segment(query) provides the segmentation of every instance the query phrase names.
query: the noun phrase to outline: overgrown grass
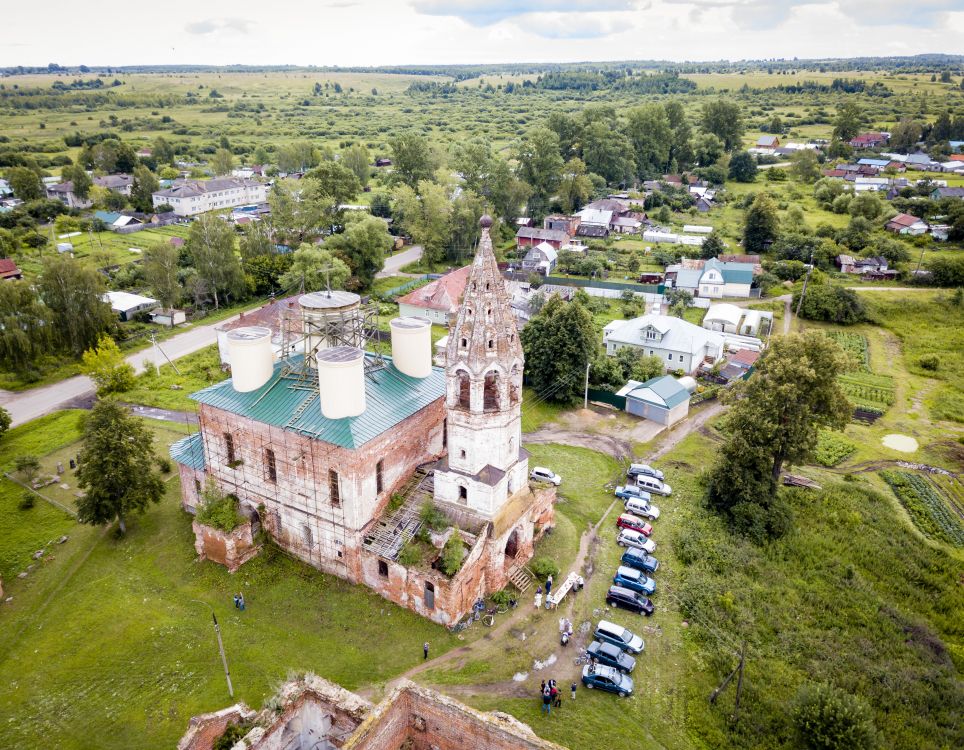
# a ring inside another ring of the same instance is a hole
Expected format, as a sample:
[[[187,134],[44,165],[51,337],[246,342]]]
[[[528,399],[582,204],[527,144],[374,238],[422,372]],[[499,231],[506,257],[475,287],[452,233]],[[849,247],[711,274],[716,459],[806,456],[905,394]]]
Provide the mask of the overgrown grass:
[[[175,361],[179,373],[169,364],[165,364],[155,372],[148,371],[137,376],[135,387],[120,395],[124,400],[132,403],[180,411],[195,411],[195,402],[189,398],[191,393],[227,378],[229,374],[222,370],[217,345],[212,345]]]

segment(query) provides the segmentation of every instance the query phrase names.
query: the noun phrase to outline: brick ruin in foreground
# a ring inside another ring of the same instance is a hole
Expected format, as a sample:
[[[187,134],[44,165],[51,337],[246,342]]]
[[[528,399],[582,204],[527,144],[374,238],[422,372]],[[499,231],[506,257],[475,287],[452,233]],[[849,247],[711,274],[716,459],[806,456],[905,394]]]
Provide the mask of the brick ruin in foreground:
[[[187,732],[178,744],[178,750],[209,750],[230,724],[240,724],[251,729],[234,746],[234,750],[433,750],[461,750],[465,748],[485,748],[489,750],[566,750],[561,746],[539,738],[529,726],[504,713],[478,711],[438,693],[405,680],[377,705],[317,676],[309,675],[285,684],[264,710],[257,714],[240,704],[212,713],[192,718]]]
[[[457,318],[451,325],[444,369],[432,366],[431,323],[418,317],[392,320],[392,358],[364,352],[365,336],[373,322],[356,295],[338,291],[306,294],[299,301],[301,340],[281,344],[283,358],[275,363],[270,329],[253,327],[228,332],[233,377],[192,395],[199,405],[200,431],[172,446],[171,454],[179,465],[184,509],[195,513],[205,484],[212,479],[222,491],[236,496],[252,527],[232,536],[195,524],[198,554],[234,569],[255,553],[252,535],[264,530],[281,548],[317,568],[371,588],[388,599],[446,626],[461,620],[477,599],[514,583],[524,590],[530,582],[524,564],[533,556],[533,544],[554,521],[555,488],[529,484],[528,454],[521,444],[523,351],[489,234],[491,219],[483,216],[481,236]],[[453,534],[461,539],[465,554],[461,569],[451,578],[439,570],[439,551]],[[421,513],[427,503],[445,520],[429,534]],[[406,545],[424,553],[420,563],[399,562]]]

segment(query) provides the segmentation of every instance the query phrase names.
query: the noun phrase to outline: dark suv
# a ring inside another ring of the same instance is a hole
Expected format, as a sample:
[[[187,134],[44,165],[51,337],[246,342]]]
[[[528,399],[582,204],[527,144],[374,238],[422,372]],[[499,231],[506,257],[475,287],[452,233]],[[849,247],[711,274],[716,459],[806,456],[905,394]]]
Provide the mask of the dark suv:
[[[586,654],[593,661],[606,666],[612,667],[623,673],[631,673],[636,664],[636,660],[618,647],[610,643],[605,643],[598,641],[593,641],[587,649]]]
[[[627,609],[648,616],[653,614],[655,610],[654,606],[650,600],[633,591],[620,586],[611,586],[607,593],[606,602],[609,606]]]

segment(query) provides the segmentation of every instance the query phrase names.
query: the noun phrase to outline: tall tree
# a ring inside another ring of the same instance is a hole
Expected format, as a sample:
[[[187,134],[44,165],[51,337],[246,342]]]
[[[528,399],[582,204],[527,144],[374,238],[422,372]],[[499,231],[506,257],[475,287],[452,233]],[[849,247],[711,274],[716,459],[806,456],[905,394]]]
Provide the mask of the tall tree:
[[[836,117],[834,121],[834,128],[832,134],[833,139],[844,142],[848,142],[858,135],[860,131],[863,116],[861,108],[854,101],[846,101],[843,105],[838,108]]]
[[[583,131],[585,122],[567,112],[552,112],[547,119],[547,126],[556,133],[559,139],[561,158],[565,161],[582,154]]]
[[[741,106],[735,102],[720,99],[716,101],[704,103],[701,110],[701,127],[705,132],[714,134],[721,139],[727,151],[732,151],[739,145],[745,129]]]
[[[116,318],[109,305],[103,299],[105,288],[103,278],[96,270],[81,265],[70,258],[58,257],[48,259],[44,265],[38,286],[41,298],[53,316],[53,334],[60,347],[79,357],[85,350],[96,344],[99,337],[114,325]]]
[[[742,151],[733,155],[730,160],[728,172],[729,178],[738,182],[748,183],[754,181],[757,171],[757,166],[756,161],[752,155],[746,151]]]
[[[717,136],[711,133],[703,133],[696,138],[694,149],[694,155],[696,160],[701,167],[707,167],[716,163],[725,152],[725,148],[722,140]]]
[[[209,161],[209,165],[215,176],[223,176],[231,173],[235,164],[235,159],[233,153],[226,148],[218,148]]]
[[[495,156],[491,163],[491,169],[481,193],[482,197],[491,204],[495,212],[502,220],[511,225],[520,216],[520,211],[532,194],[531,186],[516,176],[506,160]]]
[[[765,251],[770,243],[776,238],[779,226],[779,217],[777,207],[771,196],[766,191],[757,194],[746,215],[744,230],[744,247],[747,253],[760,253]]]
[[[579,158],[573,158],[568,161],[564,167],[558,193],[561,208],[563,212],[568,214],[586,202],[592,191],[592,183],[586,173],[586,166]]]
[[[709,476],[708,491],[711,505],[734,518],[738,526],[760,539],[786,531],[785,511],[777,502],[778,480],[785,464],[797,465],[810,459],[816,447],[819,430],[825,428],[842,430],[849,421],[853,409],[836,378],[851,366],[846,355],[834,341],[818,330],[775,338],[764,356],[758,361],[756,375],[736,390],[736,401],[726,418],[727,439]]]
[[[162,136],[158,136],[155,140],[152,147],[152,154],[158,165],[168,165],[173,164],[175,157],[175,152],[173,146]]]
[[[413,242],[423,247],[423,256],[428,262],[437,263],[442,261],[450,244],[452,227],[451,226],[452,206],[445,187],[428,181],[423,181],[418,185],[419,193],[404,184],[397,187],[392,196],[393,213],[398,223],[412,238]]]
[[[540,216],[546,212],[550,201],[558,187],[564,163],[560,154],[558,134],[545,127],[537,127],[531,131],[516,144],[517,169],[519,178],[532,187],[532,196],[530,200],[530,207],[534,215]]]
[[[625,135],[610,124],[600,121],[588,124],[583,133],[583,161],[588,171],[601,176],[607,183],[614,184],[624,183],[632,177],[634,170],[634,164],[631,156],[632,150],[631,143]]]
[[[310,292],[331,289],[344,289],[351,275],[351,270],[342,259],[333,255],[326,242],[325,247],[303,243],[292,255],[291,267],[280,277],[278,282],[281,287],[287,289],[300,289],[305,292]]]
[[[250,223],[243,228],[239,244],[242,259],[246,261],[255,257],[274,254],[277,249],[272,241],[269,223],[265,221],[257,221]]]
[[[321,228],[332,216],[333,203],[331,197],[324,193],[319,182],[313,179],[300,180],[300,192],[296,194],[287,181],[277,181],[268,198],[271,209],[270,225],[273,239],[278,243],[290,246],[297,246],[304,242],[310,242],[321,236]]]
[[[72,191],[75,196],[82,200],[86,200],[90,195],[91,188],[93,184],[92,180],[86,171],[80,164],[66,166],[62,169],[61,178],[65,181],[70,181],[72,184]]]
[[[346,218],[344,232],[330,237],[325,244],[325,248],[344,261],[351,270],[352,275],[345,285],[352,289],[368,289],[374,280],[375,274],[383,268],[385,254],[392,248],[393,241],[383,220],[361,212],[352,212]]]
[[[339,206],[350,202],[355,199],[362,188],[361,183],[353,171],[341,163],[332,161],[324,161],[306,175],[306,178],[317,181],[321,192],[329,197],[329,204],[333,214],[341,218]]]
[[[205,280],[213,297],[215,309],[218,309],[222,297],[229,299],[233,296],[240,296],[244,293],[245,283],[244,277],[238,258],[235,253],[235,233],[229,224],[216,215],[203,214],[193,222],[185,245],[199,276]]]
[[[41,178],[34,170],[24,167],[12,167],[7,172],[7,179],[16,197],[26,202],[43,199],[45,193]]]
[[[165,309],[175,308],[180,302],[183,292],[179,276],[179,250],[168,243],[156,243],[144,249],[143,264],[145,279],[151,291]]]
[[[366,186],[370,180],[372,159],[367,148],[364,144],[359,143],[355,143],[342,153],[341,159],[341,163],[354,173],[362,189]]]
[[[53,318],[49,309],[39,298],[30,284],[25,281],[11,281],[0,285],[0,365],[3,369],[18,372],[25,372],[50,351]]]
[[[700,249],[700,257],[703,259],[709,259],[716,258],[726,251],[726,247],[720,235],[714,230],[706,237]]]
[[[79,521],[93,525],[104,525],[117,520],[120,534],[126,533],[126,518],[133,512],[144,512],[151,503],[158,503],[164,492],[164,485],[154,466],[153,436],[140,419],[128,413],[124,407],[113,401],[107,400],[98,402],[85,419],[83,445],[79,456],[78,485],[85,493],[77,502]]]
[[[457,142],[453,149],[452,168],[462,179],[465,188],[481,195],[491,169],[491,163],[494,158],[490,142],[484,138],[474,138],[469,140]]]
[[[791,170],[796,179],[802,182],[809,183],[815,183],[820,177],[820,167],[818,158],[814,150],[810,149],[800,149],[793,154],[791,158],[792,165]]]
[[[303,172],[317,165],[320,160],[320,153],[309,141],[301,140],[286,144],[279,148],[276,153],[276,163],[279,171],[288,174],[296,172]]]
[[[694,158],[694,152],[692,144],[692,131],[683,106],[679,100],[671,100],[663,104],[672,133],[672,142],[669,157],[669,163],[675,162],[681,170],[692,166]]]
[[[155,175],[144,165],[137,165],[133,171],[130,198],[132,204],[136,210],[147,213],[153,211],[153,193],[159,191],[159,182]]]
[[[568,304],[555,294],[544,305],[537,315],[530,320],[519,335],[525,356],[525,369],[537,394],[541,397],[560,403],[573,403],[582,392],[587,363],[594,359],[598,346],[597,337],[591,314],[579,297]]]
[[[420,181],[433,179],[435,172],[439,165],[439,160],[429,141],[425,136],[412,132],[407,132],[390,139],[389,144],[392,151],[392,177],[394,181],[407,185],[415,190]]]
[[[635,161],[636,173],[641,179],[650,179],[664,174],[670,163],[670,155],[673,143],[673,134],[666,111],[660,104],[648,104],[631,109],[627,114],[626,132],[630,140]]]
[[[920,122],[913,120],[908,117],[903,117],[892,130],[889,145],[894,151],[906,153],[915,149],[922,136],[923,128]]]

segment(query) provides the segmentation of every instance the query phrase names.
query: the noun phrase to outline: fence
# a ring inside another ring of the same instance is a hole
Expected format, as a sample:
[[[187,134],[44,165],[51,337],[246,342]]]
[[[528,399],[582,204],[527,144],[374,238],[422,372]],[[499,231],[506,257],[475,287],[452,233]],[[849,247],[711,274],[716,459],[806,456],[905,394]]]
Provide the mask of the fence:
[[[383,297],[392,297],[403,294],[432,280],[440,278],[441,274],[427,274],[413,279],[382,293]]]
[[[541,283],[546,284],[583,288],[591,295],[614,298],[619,298],[626,289],[638,294],[653,295],[662,295],[665,289],[665,285],[611,282],[597,279],[585,279],[553,276],[544,276]],[[530,275],[526,273],[504,271],[504,277],[509,280],[528,283]]]
[[[624,411],[626,404],[626,400],[625,396],[618,396],[613,392],[605,390],[589,388],[588,391],[589,400],[608,404]]]

